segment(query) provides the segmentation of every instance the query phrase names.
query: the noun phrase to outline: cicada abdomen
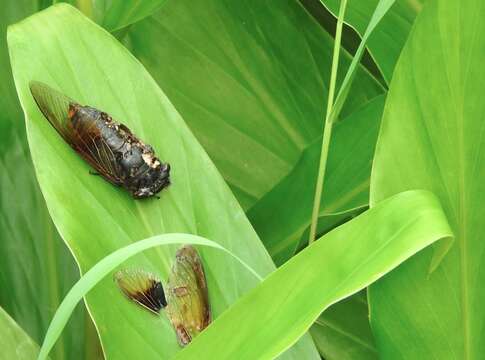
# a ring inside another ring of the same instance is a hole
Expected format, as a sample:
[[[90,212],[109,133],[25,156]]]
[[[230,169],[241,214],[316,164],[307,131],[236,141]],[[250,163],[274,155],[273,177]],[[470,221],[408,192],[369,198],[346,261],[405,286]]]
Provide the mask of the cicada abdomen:
[[[162,163],[155,155],[153,148],[140,140],[124,125],[115,121],[106,113],[91,107],[82,105],[44,84],[39,82],[30,82],[31,92],[40,110],[62,137],[79,154],[102,176],[114,185],[123,187],[137,199],[149,197],[155,195],[170,184],[169,176],[170,168],[169,163]]]

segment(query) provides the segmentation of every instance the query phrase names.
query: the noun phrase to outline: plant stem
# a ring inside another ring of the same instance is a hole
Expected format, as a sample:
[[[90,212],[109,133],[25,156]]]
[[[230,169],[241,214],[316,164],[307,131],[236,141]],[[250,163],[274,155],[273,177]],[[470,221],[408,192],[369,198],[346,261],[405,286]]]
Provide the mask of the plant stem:
[[[332,65],[329,90],[325,120],[324,131],[322,139],[322,144],[318,174],[315,192],[311,222],[309,237],[309,246],[315,240],[316,230],[323,188],[325,173],[332,130],[332,124],[330,117],[333,105],[338,67],[342,32],[344,16],[347,0],[341,0],[337,24],[333,54]]]

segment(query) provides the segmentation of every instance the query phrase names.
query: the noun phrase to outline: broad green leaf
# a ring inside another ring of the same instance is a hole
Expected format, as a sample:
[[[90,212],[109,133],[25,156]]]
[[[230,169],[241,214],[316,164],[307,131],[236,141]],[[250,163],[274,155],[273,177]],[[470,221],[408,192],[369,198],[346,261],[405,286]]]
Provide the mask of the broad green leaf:
[[[0,307],[0,343],[1,353],[0,358],[5,360],[9,359],[24,360],[31,360],[35,359],[39,352],[39,347],[5,311],[4,309]]]
[[[63,238],[74,253],[83,273],[102,258],[118,248],[144,238],[167,232],[180,232],[197,234],[217,242],[240,257],[259,273],[265,275],[274,270],[274,265],[243,212],[215,167],[163,93],[138,61],[112,37],[69,5],[59,4],[35,15],[9,29],[8,37],[14,76],[18,92],[26,117],[29,141],[38,179],[52,217]],[[153,198],[135,202],[126,192],[89,173],[89,166],[64,142],[39,111],[28,89],[28,83],[32,80],[42,81],[81,103],[90,105],[108,112],[116,119],[124,123],[143,140],[152,145],[162,160],[170,163],[172,185],[161,193],[161,200]],[[151,358],[162,356],[168,357],[180,350],[168,322],[159,319],[127,302],[110,279],[106,279],[86,299],[88,308],[97,325],[106,355],[111,358]],[[215,318],[242,295],[257,285],[258,281],[231,258],[202,250],[202,256],[205,265],[213,314]],[[145,268],[166,278],[175,247],[163,247],[133,258],[128,264]],[[310,338],[305,336],[302,345],[292,354],[296,358],[302,356],[313,357],[316,352]]]
[[[420,11],[425,0],[396,0],[394,4],[376,28],[369,40],[367,46],[381,70],[385,79],[389,84],[396,63],[410,31],[415,18]],[[345,18],[347,23],[355,29],[359,33],[363,35],[375,9],[379,0],[349,0],[349,3]],[[338,12],[339,0],[319,0],[336,16]]]
[[[159,13],[136,24],[129,31],[128,43],[134,54],[147,68],[184,118],[230,186],[245,209],[249,208],[293,170],[307,147],[320,138],[332,58],[333,38],[319,26],[298,1],[279,1],[271,2],[255,0],[235,1],[205,0],[196,1],[181,0],[167,2]],[[343,112],[347,114],[381,93],[384,89],[366,72],[359,68],[355,85]],[[343,51],[339,75],[339,84],[349,65],[351,57]]]
[[[347,118],[335,125],[331,142],[327,170],[326,184],[322,198],[321,215],[329,215],[343,212],[347,209],[354,209],[368,205],[368,200],[371,166],[384,104],[385,96],[379,96],[372,100]],[[310,223],[321,144],[321,137],[306,149],[292,172],[260,200],[248,213],[249,218],[270,253],[277,264],[281,264],[292,256],[303,233]]]
[[[128,26],[151,15],[160,9],[167,0],[54,0],[53,3],[64,2],[72,4],[97,23],[112,32]]]
[[[374,360],[378,359],[378,355],[371,330],[368,317],[368,309],[365,291],[362,291],[344,300],[333,305],[322,314],[311,327],[311,334],[320,353],[327,360]]]
[[[329,214],[319,217],[316,232],[318,238],[324,235],[335,228],[351,220],[362,213],[368,209],[368,206],[363,206],[343,212],[334,214]],[[308,245],[309,233],[309,226],[301,236],[296,252],[303,250]]]
[[[53,225],[38,186],[28,148],[22,112],[17,97],[11,72],[6,41],[6,32],[7,26],[39,10],[36,0],[3,1],[0,16],[0,179],[0,252],[3,256],[0,265],[0,304],[36,342],[41,341],[50,319],[63,296],[78,277],[79,272],[72,258]],[[84,327],[90,322],[81,306],[53,354],[54,359],[69,359],[73,353],[84,354],[86,335],[94,331]],[[96,351],[96,341],[89,345]]]
[[[144,1],[136,0],[97,0],[95,4],[98,15],[103,20],[99,23],[107,29],[111,31],[117,30],[141,20],[146,17],[151,15],[161,8],[162,6],[167,0],[142,0]]]
[[[485,54],[485,23],[481,20],[485,14],[485,2],[478,0],[466,0],[458,2],[429,0],[418,17],[395,71],[386,105],[371,181],[371,201],[375,204],[392,195],[407,189],[420,188],[432,190],[440,199],[457,239],[446,254],[450,244],[444,244],[428,250],[411,260],[371,288],[370,295],[372,325],[380,355],[386,359],[481,359],[485,352],[484,331],[485,309],[485,290],[481,282],[485,274],[483,204],[485,200],[483,181],[485,174],[485,149],[484,145],[485,103],[482,96],[485,80],[483,61]],[[438,264],[438,268],[430,274],[430,266]],[[435,262],[445,256],[441,262]]]
[[[261,284],[246,295],[196,338],[175,359],[229,359],[272,359],[294,343],[312,324],[328,306],[364,288],[429,244],[452,234],[440,204],[432,193],[424,191],[410,191],[396,195],[329,233],[294,257],[266,278]]]

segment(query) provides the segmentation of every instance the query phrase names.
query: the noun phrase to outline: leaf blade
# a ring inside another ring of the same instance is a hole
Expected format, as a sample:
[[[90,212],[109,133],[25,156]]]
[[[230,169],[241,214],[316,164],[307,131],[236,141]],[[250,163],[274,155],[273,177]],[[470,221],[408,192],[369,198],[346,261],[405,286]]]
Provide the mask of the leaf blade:
[[[325,115],[321,100],[327,97],[333,44],[333,37],[323,30],[297,1],[268,3],[255,0],[222,3],[216,0],[204,0],[196,3],[188,1],[168,2],[161,12],[134,25],[129,31],[127,43],[134,54],[147,68],[175,105],[235,193],[245,210],[249,209],[294,169],[305,149],[321,137],[321,123]],[[382,92],[380,84],[359,65],[356,84],[344,108],[345,116]],[[337,80],[339,84],[352,59],[343,48]]]
[[[332,304],[364,288],[434,241],[452,236],[451,230],[440,203],[431,192],[417,190],[400,193],[388,199],[349,222],[335,229],[298,254],[271,274],[257,287],[243,297],[194,340],[191,344],[178,354],[174,359],[212,359],[216,350],[218,359],[231,359],[236,357],[240,359],[273,358],[290,346],[309,328],[323,310]]]
[[[62,236],[73,251],[83,273],[107,253],[140,239],[165,232],[186,232],[206,236],[229,248],[262,274],[270,272],[274,265],[227,186],[169,101],[138,61],[106,32],[85,18],[76,9],[60,3],[9,28],[8,39],[16,87],[26,116],[27,132],[37,175],[51,215]],[[43,117],[33,101],[28,89],[28,82],[34,79],[55,87],[75,100],[107,112],[124,123],[137,135],[155,148],[159,155],[172,165],[173,183],[160,200],[152,199],[142,202],[136,202],[103,180],[89,175],[89,168],[62,140]],[[87,295],[87,305],[100,333],[104,351],[109,356],[138,357],[143,350],[146,357],[169,356],[180,350],[170,331],[170,326],[166,320],[162,321],[164,331],[160,329],[160,322],[139,313],[127,305],[113,283],[104,281],[102,286]],[[257,279],[238,268],[234,260],[201,252],[206,264],[208,282],[215,293],[211,301],[214,317],[219,314],[239,297],[257,284]],[[130,261],[164,275],[168,273],[175,248],[164,248],[148,252]],[[299,351],[317,352],[307,338]],[[106,324],[118,324],[121,316],[131,327],[111,327]],[[229,276],[221,277],[216,275],[225,271]]]
[[[39,347],[5,311],[4,309],[0,307],[0,344],[2,348],[2,356],[6,359],[32,360],[39,354]]]
[[[427,2],[417,19],[395,71],[389,94],[377,149],[371,184],[371,200],[374,204],[386,197],[408,188],[423,188],[433,191],[439,196],[456,237],[455,243],[443,243],[428,249],[390,276],[370,288],[371,317],[378,347],[384,357],[423,357],[470,359],[478,357],[484,350],[482,331],[483,308],[475,306],[485,300],[485,293],[475,280],[482,277],[484,226],[478,219],[482,214],[483,191],[481,191],[485,156],[482,137],[484,108],[480,95],[485,75],[480,59],[484,56],[484,25],[477,19],[485,13],[482,2],[466,0],[457,4],[441,1]],[[429,271],[439,258],[443,259],[433,273]],[[419,47],[426,50],[426,56],[417,57]]]
[[[0,287],[9,291],[0,291],[0,304],[34,341],[40,342],[48,325],[49,319],[64,294],[79,276],[79,271],[50,218],[36,178],[29,152],[20,103],[15,93],[15,88],[10,66],[6,38],[7,26],[37,11],[40,6],[38,1],[30,0],[4,2],[0,16],[0,101],[0,252],[7,255],[0,264]],[[58,359],[69,358],[72,353],[89,356],[84,341],[89,338],[91,349],[94,354],[99,349],[90,320],[84,308],[79,307],[73,320],[57,346],[53,355]]]

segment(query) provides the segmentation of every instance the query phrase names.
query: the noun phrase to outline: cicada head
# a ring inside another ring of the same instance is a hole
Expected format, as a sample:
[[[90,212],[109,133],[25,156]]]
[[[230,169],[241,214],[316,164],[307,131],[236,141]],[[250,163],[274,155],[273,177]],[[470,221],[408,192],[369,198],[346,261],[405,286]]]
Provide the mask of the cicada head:
[[[141,176],[142,177],[137,179],[139,185],[137,189],[133,191],[133,197],[137,199],[146,198],[155,195],[170,184],[169,176],[170,174],[170,165],[166,163],[162,163],[157,159],[154,161],[158,162]]]

